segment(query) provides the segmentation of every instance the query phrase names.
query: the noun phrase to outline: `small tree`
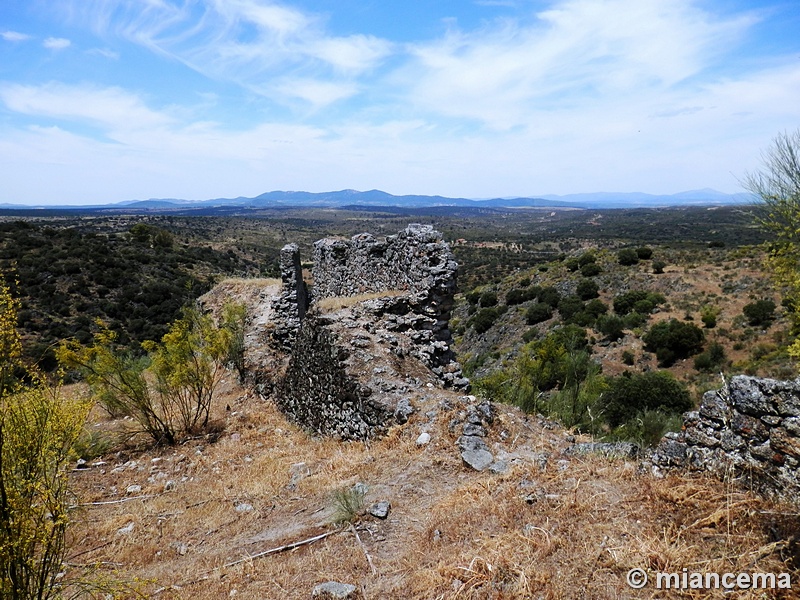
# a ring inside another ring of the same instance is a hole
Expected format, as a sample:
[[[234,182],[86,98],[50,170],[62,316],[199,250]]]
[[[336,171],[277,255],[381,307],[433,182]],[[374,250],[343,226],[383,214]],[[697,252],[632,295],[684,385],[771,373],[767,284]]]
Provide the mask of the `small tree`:
[[[5,282],[0,284],[0,597],[10,600],[51,599],[59,596],[59,575],[62,571],[66,549],[65,538],[68,524],[70,497],[67,467],[71,448],[81,432],[88,410],[88,403],[66,400],[56,388],[51,388],[38,373],[26,368],[21,362],[21,342],[15,326],[18,303],[12,298]],[[16,374],[24,374],[24,382],[16,378]]]
[[[638,263],[639,257],[636,250],[631,248],[626,248],[619,251],[617,257],[620,265],[628,266],[633,265]]]
[[[217,328],[210,316],[201,314],[195,309],[186,309],[182,318],[174,322],[160,343],[150,341],[142,344],[149,356],[137,357],[115,345],[115,334],[104,327],[96,334],[93,345],[86,348],[75,341],[63,342],[57,352],[58,358],[65,366],[78,369],[90,384],[98,400],[110,413],[131,416],[157,443],[176,444],[182,436],[208,424],[211,401],[220,377],[221,366],[230,353],[231,333],[224,323]]]
[[[775,318],[774,312],[777,306],[771,299],[762,299],[748,304],[743,307],[743,313],[751,326],[769,326]]]
[[[771,145],[762,155],[763,168],[759,171],[748,175],[743,185],[761,201],[756,216],[756,221],[770,236],[768,263],[779,286],[786,290],[787,304],[794,308],[788,312],[796,333],[800,328],[800,245],[800,128],[791,133],[785,132],[774,138]],[[790,352],[794,357],[800,357],[800,338],[791,345]]]

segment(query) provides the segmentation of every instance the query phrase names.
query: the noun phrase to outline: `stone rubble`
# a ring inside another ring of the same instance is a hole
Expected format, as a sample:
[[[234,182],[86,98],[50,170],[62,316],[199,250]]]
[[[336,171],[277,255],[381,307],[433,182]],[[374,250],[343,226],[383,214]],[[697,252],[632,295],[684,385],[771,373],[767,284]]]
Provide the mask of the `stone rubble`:
[[[734,377],[721,390],[705,392],[699,410],[685,413],[683,430],[679,433],[668,433],[649,458],[656,471],[678,467],[692,470],[713,472],[725,476],[731,473],[742,477],[765,492],[780,495],[796,502],[800,496],[800,483],[796,471],[800,463],[800,379],[792,381],[780,381],[739,375]]]

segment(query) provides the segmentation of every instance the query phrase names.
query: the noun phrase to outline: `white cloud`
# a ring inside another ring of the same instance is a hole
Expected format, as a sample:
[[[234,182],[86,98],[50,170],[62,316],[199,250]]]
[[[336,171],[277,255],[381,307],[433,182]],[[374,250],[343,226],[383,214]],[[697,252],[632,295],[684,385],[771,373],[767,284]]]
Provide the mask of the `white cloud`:
[[[334,36],[328,33],[320,17],[278,2],[255,0],[206,0],[178,5],[158,0],[152,0],[142,9],[135,0],[73,0],[67,4],[71,18],[86,21],[100,34],[115,33],[182,62],[194,70],[212,78],[232,81],[258,93],[273,94],[277,88],[271,83],[277,78],[297,77],[286,73],[301,73],[304,81],[315,81],[318,88],[357,91],[357,79],[379,66],[392,51],[392,45],[385,40],[369,35]],[[326,94],[311,94],[313,104]],[[341,94],[329,94],[333,102],[341,98]]]
[[[165,115],[149,109],[138,97],[119,88],[103,88],[91,85],[80,85],[72,86],[54,82],[38,86],[15,84],[0,85],[0,98],[10,110],[33,116],[84,122],[100,126],[109,131],[127,131],[135,129],[160,127],[169,124],[171,120]]]
[[[623,94],[639,94],[668,89],[703,71],[713,61],[716,54],[725,51],[752,22],[751,18],[715,20],[698,9],[689,0],[677,0],[667,3],[656,0],[568,0],[556,4],[529,23],[504,20],[481,30],[470,32],[451,31],[443,39],[410,47],[414,59],[402,75],[409,90],[408,99],[422,108],[450,116],[474,119],[499,129],[532,124],[530,116],[542,110],[561,109],[571,106],[592,106],[599,102],[620,101]]]
[[[71,41],[65,38],[61,38],[47,37],[43,42],[43,46],[48,49],[57,51],[62,50],[67,48],[71,45]]]
[[[0,37],[9,42],[20,42],[29,40],[32,36],[22,33],[8,30],[0,33]]]
[[[111,50],[107,48],[94,48],[87,51],[87,54],[101,56],[110,60],[117,60],[121,57],[118,52]]]

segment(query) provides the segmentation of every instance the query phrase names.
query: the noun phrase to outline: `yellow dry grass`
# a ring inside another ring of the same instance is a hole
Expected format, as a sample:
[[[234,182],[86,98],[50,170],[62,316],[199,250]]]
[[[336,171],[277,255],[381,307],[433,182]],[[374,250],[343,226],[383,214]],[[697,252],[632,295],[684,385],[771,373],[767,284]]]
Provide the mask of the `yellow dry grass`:
[[[365,301],[380,298],[395,297],[403,295],[409,292],[403,290],[389,290],[377,292],[369,292],[351,296],[339,296],[324,298],[317,301],[313,305],[315,310],[323,314],[334,312],[346,308],[348,308]]]
[[[592,598],[736,598],[789,597],[745,591],[727,596],[720,590],[678,594],[628,588],[624,580],[628,569],[668,570],[791,572],[799,585],[798,573],[790,562],[792,546],[773,543],[795,532],[800,524],[795,508],[776,505],[715,478],[673,476],[662,479],[640,472],[636,463],[597,457],[561,457],[564,435],[503,406],[492,430],[490,445],[504,432],[511,467],[505,475],[473,472],[462,465],[449,424],[461,408],[457,397],[444,392],[431,392],[434,399],[425,409],[439,411],[433,422],[420,411],[405,426],[392,428],[385,438],[368,444],[314,438],[284,418],[271,402],[237,386],[232,376],[216,401],[215,416],[226,421],[225,433],[214,445],[198,438],[177,447],[122,452],[102,458],[105,464],[73,474],[80,506],[68,553],[72,564],[97,564],[126,578],[143,580],[148,597],[201,600],[223,598],[309,598],[314,586],[329,579],[355,584],[365,599]],[[249,560],[253,555],[334,530],[332,492],[358,482],[368,484],[367,504],[386,499],[393,505],[387,520],[363,516],[356,523],[361,544],[348,527],[314,543]],[[431,443],[419,448],[415,442],[421,430],[431,433]],[[436,408],[440,398],[449,399],[454,409]],[[549,452],[544,468],[532,458]],[[244,503],[253,510],[236,511]]]

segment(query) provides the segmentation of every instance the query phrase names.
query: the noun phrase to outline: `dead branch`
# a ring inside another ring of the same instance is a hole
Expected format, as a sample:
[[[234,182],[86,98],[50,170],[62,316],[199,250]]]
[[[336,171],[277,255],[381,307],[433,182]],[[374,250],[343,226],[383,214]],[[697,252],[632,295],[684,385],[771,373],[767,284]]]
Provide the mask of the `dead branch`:
[[[372,559],[361,539],[356,529],[352,523],[350,525],[350,529],[354,535],[365,556],[370,567],[371,571],[373,575],[377,575],[377,572],[373,564]]]

